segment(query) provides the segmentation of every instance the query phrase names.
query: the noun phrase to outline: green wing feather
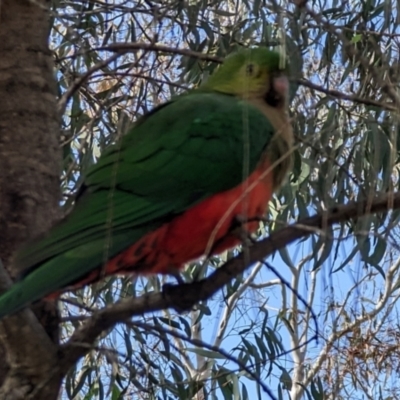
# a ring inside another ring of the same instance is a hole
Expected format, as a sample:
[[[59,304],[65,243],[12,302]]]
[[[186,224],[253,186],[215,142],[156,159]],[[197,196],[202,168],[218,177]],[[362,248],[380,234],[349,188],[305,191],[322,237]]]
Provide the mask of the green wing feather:
[[[84,183],[84,189],[70,215],[53,228],[45,238],[30,245],[18,255],[17,263],[29,273],[0,299],[0,316],[13,312],[34,301],[74,283],[132,244],[143,236],[209,196],[236,186],[255,168],[264,149],[272,138],[274,131],[268,120],[253,106],[232,96],[214,93],[193,93],[182,96],[152,112],[131,130],[122,140],[104,153],[96,164],[87,171]],[[244,159],[249,168],[248,172],[244,170]]]

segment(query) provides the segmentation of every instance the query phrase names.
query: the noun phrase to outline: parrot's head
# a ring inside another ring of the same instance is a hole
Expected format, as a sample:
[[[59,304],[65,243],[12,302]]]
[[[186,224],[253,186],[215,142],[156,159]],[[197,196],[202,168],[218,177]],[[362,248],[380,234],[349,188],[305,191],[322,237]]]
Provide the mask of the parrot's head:
[[[203,88],[224,93],[233,95],[247,99],[253,99],[262,100],[271,106],[279,108],[286,106],[289,97],[288,66],[285,57],[279,53],[261,47],[242,50],[226,58],[224,62],[203,86]]]

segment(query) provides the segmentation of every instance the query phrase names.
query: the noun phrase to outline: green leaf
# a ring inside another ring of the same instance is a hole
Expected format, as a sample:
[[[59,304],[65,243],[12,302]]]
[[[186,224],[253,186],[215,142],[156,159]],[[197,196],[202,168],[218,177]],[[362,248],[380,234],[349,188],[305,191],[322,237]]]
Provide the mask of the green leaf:
[[[200,355],[204,357],[215,359],[226,359],[226,357],[220,353],[219,353],[215,351],[199,348],[187,348],[186,350],[193,353]]]
[[[354,34],[354,35],[351,40],[352,43],[357,43],[362,39],[363,35],[361,34]]]

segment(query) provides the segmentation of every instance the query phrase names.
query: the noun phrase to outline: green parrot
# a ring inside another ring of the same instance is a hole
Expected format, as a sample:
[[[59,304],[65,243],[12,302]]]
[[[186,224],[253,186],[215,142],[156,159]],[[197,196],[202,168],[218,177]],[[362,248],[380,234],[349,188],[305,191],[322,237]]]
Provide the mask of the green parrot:
[[[95,164],[84,173],[84,183],[77,195],[74,209],[45,236],[27,245],[16,255],[16,264],[26,272],[22,278],[0,297],[0,318],[13,313],[42,298],[55,299],[64,291],[80,287],[112,274],[165,274],[177,272],[188,262],[205,255],[217,254],[239,244],[238,221],[242,224],[241,228],[253,233],[258,227],[257,219],[266,214],[269,200],[282,183],[290,167],[293,142],[293,134],[287,111],[289,85],[285,60],[279,53],[261,47],[239,51],[226,59],[206,83],[157,107],[139,120],[118,143],[106,150]]]

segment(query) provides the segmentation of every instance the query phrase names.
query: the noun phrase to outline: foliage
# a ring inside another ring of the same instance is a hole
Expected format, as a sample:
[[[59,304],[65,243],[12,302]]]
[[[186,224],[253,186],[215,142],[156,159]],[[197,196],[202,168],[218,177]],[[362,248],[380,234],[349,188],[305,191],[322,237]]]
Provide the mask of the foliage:
[[[398,1],[370,0],[346,4],[335,0],[302,2],[229,0],[217,1],[209,0],[65,1],[53,1],[50,41],[55,61],[63,134],[61,139],[64,159],[62,182],[66,210],[71,206],[84,169],[94,161],[105,147],[119,138],[129,124],[158,104],[206,79],[221,58],[240,47],[258,44],[284,49],[294,67],[293,79],[301,83],[291,106],[291,113],[297,141],[294,169],[287,183],[273,200],[268,218],[258,233],[261,237],[308,216],[354,200],[373,199],[399,188],[398,95],[400,34]],[[192,398],[229,399],[265,398],[267,393],[275,398],[308,399],[336,398],[400,398],[400,391],[396,382],[399,360],[396,344],[399,266],[398,235],[399,212],[393,212],[354,219],[313,231],[309,238],[281,250],[266,263],[257,263],[246,274],[238,276],[220,293],[191,312],[182,315],[168,310],[135,318],[102,335],[96,346],[65,378],[63,397],[73,399],[188,399]],[[124,297],[159,291],[166,278],[154,276],[149,278],[109,279],[95,286],[65,296],[63,333],[65,341],[88,314]],[[190,265],[182,275],[185,282],[206,275],[237,252],[233,251],[216,258]]]

